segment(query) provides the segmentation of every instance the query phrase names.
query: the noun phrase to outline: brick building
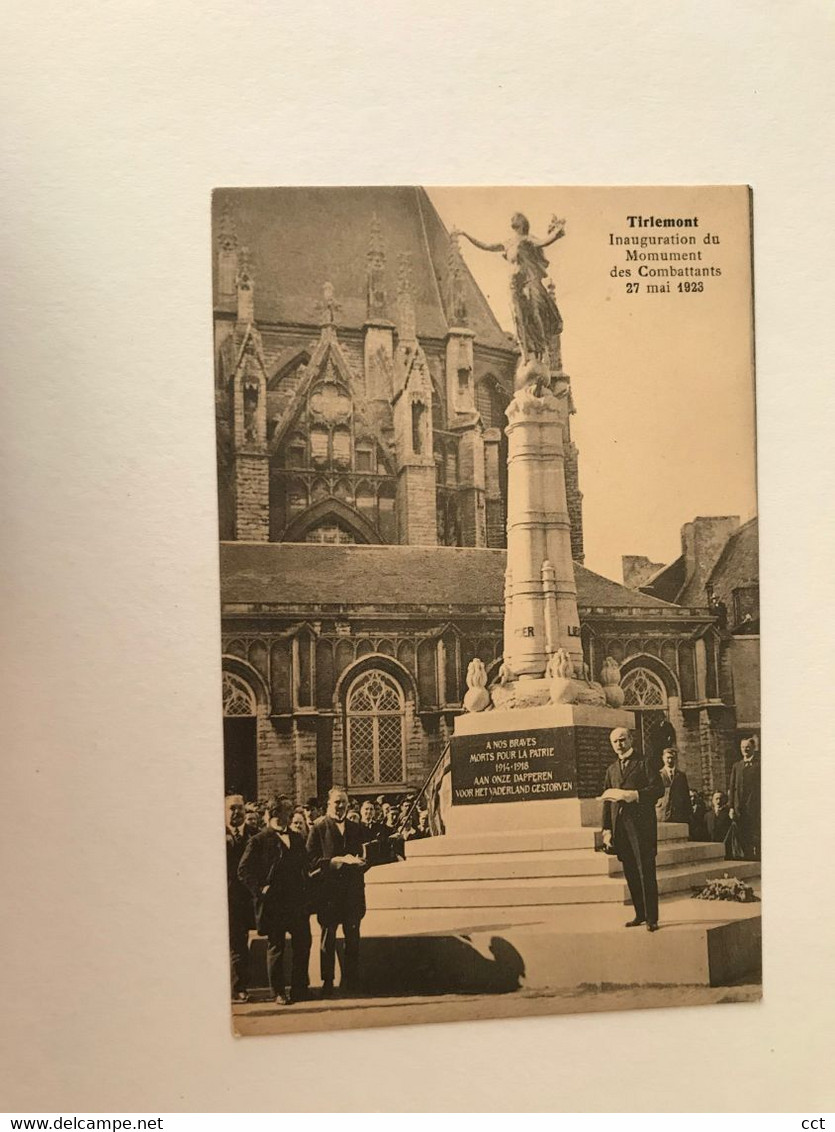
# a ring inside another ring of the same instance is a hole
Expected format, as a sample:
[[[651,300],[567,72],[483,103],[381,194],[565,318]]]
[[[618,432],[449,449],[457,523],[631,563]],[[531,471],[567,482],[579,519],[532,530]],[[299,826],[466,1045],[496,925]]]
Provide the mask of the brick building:
[[[641,556],[624,556],[623,561],[624,583],[646,594],[679,605],[706,604],[716,619],[714,634],[718,647],[719,692],[723,702],[734,705],[735,744],[747,734],[760,735],[760,706],[758,521],[756,516],[742,525],[738,516],[699,517],[684,525],[681,532],[682,554],[669,565],[653,563]]]
[[[222,604],[224,733],[227,786],[254,798],[278,789],[302,798],[346,781],[354,794],[390,792],[421,785],[442,751],[460,706],[467,663],[476,655],[495,673],[501,654],[506,494],[504,412],[512,392],[516,355],[514,340],[501,329],[424,190],[414,188],[219,190],[213,200],[214,329]],[[737,735],[733,693],[717,612],[698,588],[684,601],[613,582],[585,569],[577,451],[567,436],[566,476],[584,653],[595,677],[607,654],[621,662],[628,704],[638,713],[640,744],[647,744],[659,721],[674,723],[688,772],[707,787],[723,782]]]

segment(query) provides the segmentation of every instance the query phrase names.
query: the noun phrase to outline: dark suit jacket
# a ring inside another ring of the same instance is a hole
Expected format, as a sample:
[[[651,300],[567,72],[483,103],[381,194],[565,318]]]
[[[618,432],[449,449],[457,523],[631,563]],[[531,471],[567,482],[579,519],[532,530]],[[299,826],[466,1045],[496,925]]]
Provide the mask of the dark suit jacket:
[[[688,779],[684,773],[677,770],[671,781],[667,772],[663,768],[659,773],[664,789],[663,795],[656,804],[657,821],[689,823],[691,815]]]
[[[754,759],[747,767],[743,760],[736,762],[731,769],[729,788],[729,804],[739,817],[746,819],[750,822],[759,823],[761,798],[760,765],[758,760]]]
[[[717,815],[711,808],[705,816],[705,823],[708,840],[715,842],[724,842],[730,828],[731,822],[729,815],[729,811],[727,807],[722,807]]]
[[[691,801],[688,820],[689,824],[689,834],[690,840],[699,841],[703,841],[708,840],[705,820],[706,812],[706,808],[703,803],[697,800],[695,806]]]
[[[308,915],[309,884],[307,856],[303,836],[294,832],[289,832],[290,847],[286,847],[275,830],[268,827],[249,840],[239,865],[238,876],[255,901],[258,917],[258,928],[261,933],[269,935]],[[261,892],[267,886],[267,893]]]
[[[254,915],[252,899],[247,889],[241,882],[238,876],[238,868],[251,836],[243,826],[240,829],[240,837],[236,840],[231,829],[226,827],[227,891],[230,917],[239,927],[254,927]]]
[[[370,825],[359,824],[364,844],[364,857],[369,868],[380,864],[389,863],[396,859],[388,830],[383,822],[374,822]]]
[[[388,833],[384,823],[375,821],[368,825],[361,823],[358,824],[362,834],[363,842],[367,843],[371,841],[382,841],[387,837]]]
[[[365,836],[359,824],[346,819],[344,836],[340,832],[335,819],[326,816],[315,820],[308,836],[307,849],[311,877],[314,883],[317,913],[321,922],[340,923],[360,920],[365,912],[364,870],[354,866],[332,867],[331,862],[333,857],[351,854],[362,857]]]
[[[664,789],[659,775],[633,754],[624,773],[619,758],[607,768],[603,789],[614,788],[638,791],[639,799],[636,803],[603,802],[603,829],[611,830],[614,849],[620,860],[633,834],[636,838],[641,855],[655,855],[657,844],[657,822],[654,803],[663,795]]]

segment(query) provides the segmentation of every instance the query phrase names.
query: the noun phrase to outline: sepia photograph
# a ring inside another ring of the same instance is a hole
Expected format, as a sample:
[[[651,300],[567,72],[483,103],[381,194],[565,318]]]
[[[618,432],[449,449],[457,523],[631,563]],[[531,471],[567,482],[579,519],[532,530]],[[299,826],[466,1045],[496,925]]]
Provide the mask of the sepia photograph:
[[[757,1126],[757,1132],[820,1132],[833,1102],[827,977],[835,939],[824,799],[833,778],[825,718],[832,696],[826,613],[834,603],[833,317],[833,21],[818,0],[769,4],[644,0],[608,5],[549,0],[520,9],[447,0],[367,6],[333,3],[60,5],[11,8],[4,23],[2,494],[4,704],[0,740],[11,801],[3,827],[0,1085],[8,1127],[209,1130],[248,1120],[358,1123],[460,1123],[459,1112],[595,1129],[611,1120]]]
[[[751,192],[747,187],[375,187],[218,188],[212,195],[213,314],[222,651],[223,760],[231,1002],[235,1033],[250,1035],[434,1021],[753,1001],[761,996],[759,588],[755,450]]]

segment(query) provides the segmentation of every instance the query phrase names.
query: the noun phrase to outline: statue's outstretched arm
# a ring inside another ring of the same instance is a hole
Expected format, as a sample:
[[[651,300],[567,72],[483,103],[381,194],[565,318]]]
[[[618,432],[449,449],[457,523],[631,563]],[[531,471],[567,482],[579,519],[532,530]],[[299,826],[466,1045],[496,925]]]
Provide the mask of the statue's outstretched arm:
[[[565,235],[564,227],[559,229],[543,239],[533,241],[537,247],[543,248],[549,246]]]
[[[463,236],[475,246],[482,250],[493,252],[505,252],[505,245],[501,243],[489,244],[479,241],[467,233],[459,230],[457,234]]]

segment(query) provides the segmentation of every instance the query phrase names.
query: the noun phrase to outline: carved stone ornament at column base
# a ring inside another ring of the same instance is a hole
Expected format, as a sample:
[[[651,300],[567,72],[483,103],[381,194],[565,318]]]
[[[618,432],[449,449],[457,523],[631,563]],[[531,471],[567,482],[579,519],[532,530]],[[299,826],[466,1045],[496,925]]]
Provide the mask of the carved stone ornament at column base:
[[[496,684],[491,689],[491,694],[494,706],[497,710],[520,709],[547,705],[550,701],[550,680],[546,678],[522,678],[503,684]]]
[[[491,698],[487,686],[487,673],[483,662],[478,658],[473,658],[468,667],[466,679],[468,689],[463,698],[463,706],[467,712],[479,712],[487,710],[491,705]]]
[[[620,684],[620,668],[616,661],[611,656],[607,656],[601,669],[601,680],[607,704],[611,707],[617,709],[621,708],[625,701],[625,694]]]
[[[572,677],[560,682],[561,690],[559,698],[555,700],[553,696],[554,678],[544,677],[540,678],[521,679],[503,684],[494,684],[489,690],[495,710],[512,710],[543,706],[555,703],[606,706],[607,700],[603,686],[596,682]]]
[[[577,693],[573,703],[579,704],[603,706],[607,706],[607,699],[603,686],[595,681],[590,681],[575,679],[574,682],[577,688]]]

